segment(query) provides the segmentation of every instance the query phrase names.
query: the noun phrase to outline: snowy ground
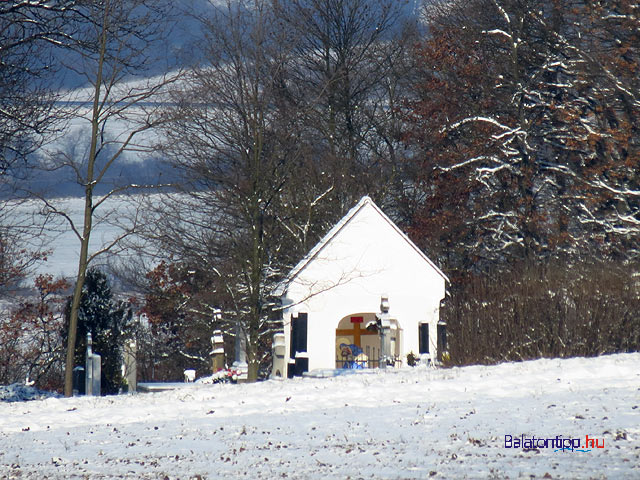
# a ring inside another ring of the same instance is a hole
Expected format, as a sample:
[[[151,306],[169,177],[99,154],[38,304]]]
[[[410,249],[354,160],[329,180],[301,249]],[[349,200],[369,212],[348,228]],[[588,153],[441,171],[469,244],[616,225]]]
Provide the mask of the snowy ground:
[[[196,385],[177,391],[116,397],[59,399],[0,404],[0,478],[154,478],[185,479],[250,478],[274,479],[375,478],[640,478],[640,353],[606,356],[594,359],[542,360],[496,366],[430,370],[420,368],[322,379],[301,379],[245,385]],[[582,440],[581,451],[556,451],[552,448],[505,449],[505,435],[552,438],[560,435]],[[605,448],[586,448],[584,441],[587,434]]]

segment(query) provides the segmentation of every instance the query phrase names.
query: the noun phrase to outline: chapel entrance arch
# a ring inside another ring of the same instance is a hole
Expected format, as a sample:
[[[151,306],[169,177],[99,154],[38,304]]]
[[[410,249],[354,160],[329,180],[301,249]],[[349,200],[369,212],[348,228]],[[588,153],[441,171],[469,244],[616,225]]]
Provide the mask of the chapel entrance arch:
[[[380,333],[375,313],[358,313],[345,316],[339,322],[336,329],[335,345],[336,357],[336,368],[375,368],[379,367],[379,363],[381,343]]]

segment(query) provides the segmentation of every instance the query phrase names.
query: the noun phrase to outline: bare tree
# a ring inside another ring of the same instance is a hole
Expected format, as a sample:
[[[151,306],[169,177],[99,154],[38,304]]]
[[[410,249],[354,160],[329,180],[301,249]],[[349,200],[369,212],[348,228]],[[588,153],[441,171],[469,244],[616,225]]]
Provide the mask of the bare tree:
[[[155,220],[144,222],[151,228],[146,234],[167,253],[168,261],[182,263],[178,271],[189,271],[202,280],[201,271],[209,272],[208,288],[216,288],[215,302],[189,306],[209,320],[214,310],[222,308],[222,327],[242,326],[240,335],[246,335],[250,378],[255,380],[274,325],[270,318],[271,292],[291,267],[352,202],[379,182],[381,168],[375,167],[399,141],[391,98],[397,99],[397,79],[392,79],[392,70],[400,65],[404,49],[392,44],[404,2],[287,1],[244,1],[227,3],[225,9],[203,23],[206,36],[204,60],[206,66],[194,69],[184,91],[174,96],[177,107],[171,110],[165,149],[187,183],[180,195],[165,194],[162,207],[154,197]]]
[[[135,231],[135,221],[125,224],[122,233],[95,251],[90,252],[90,240],[97,218],[112,222],[119,220],[121,214],[108,206],[118,195],[144,186],[125,178],[113,183],[105,193],[97,194],[97,187],[106,185],[108,175],[124,158],[127,152],[145,152],[151,150],[151,144],[143,134],[158,125],[157,108],[163,89],[177,78],[178,74],[147,76],[155,60],[154,44],[162,40],[166,32],[165,14],[167,7],[163,2],[149,2],[145,0],[107,0],[99,2],[84,2],[77,5],[74,12],[77,30],[71,47],[74,51],[73,62],[64,66],[86,80],[88,88],[77,91],[70,104],[81,105],[72,109],[73,124],[87,124],[87,129],[80,129],[77,139],[84,147],[65,150],[51,150],[43,163],[47,170],[68,170],[84,192],[84,204],[82,221],[77,223],[64,205],[41,196],[47,213],[61,217],[77,237],[79,244],[79,260],[71,307],[65,374],[65,395],[70,396],[72,392],[72,374],[79,304],[88,266],[97,256],[116,248],[121,240]]]
[[[46,253],[41,242],[37,241],[37,234],[41,225],[40,219],[28,212],[28,208],[23,208],[24,202],[21,198],[16,200],[3,200],[0,209],[0,295],[4,295],[9,290],[18,285],[38,263],[46,258]]]
[[[307,136],[315,147],[314,153],[318,162],[322,162],[327,180],[334,188],[331,197],[336,205],[335,212],[340,216],[363,194],[377,194],[382,182],[388,182],[389,155],[397,143],[397,128],[393,126],[394,101],[398,99],[398,69],[405,45],[399,40],[405,30],[407,2],[394,0],[274,0],[274,11],[295,38],[295,62],[291,64],[292,94],[304,115]]]
[[[65,0],[53,3],[42,0],[36,0],[27,2],[4,2],[0,4],[0,176],[4,176],[15,161],[22,160],[38,146],[43,136],[57,119],[54,103],[55,97],[54,93],[49,87],[54,80],[53,74],[57,71],[56,65],[52,62],[54,50],[61,45],[68,45],[73,28],[68,22],[76,0]]]
[[[270,293],[277,281],[300,253],[301,243],[310,233],[304,219],[314,207],[312,202],[292,204],[290,193],[295,184],[300,190],[298,199],[314,196],[318,186],[309,186],[305,181],[313,175],[306,169],[307,145],[301,135],[300,118],[289,94],[292,80],[288,75],[293,48],[291,35],[280,26],[268,1],[227,2],[227,8],[210,18],[204,19],[205,43],[205,66],[194,69],[185,82],[185,89],[174,94],[176,107],[170,110],[165,151],[170,155],[172,163],[184,177],[185,185],[180,194],[165,194],[158,216],[153,222],[146,222],[150,229],[148,236],[196,274],[207,272],[209,279],[201,282],[216,290],[216,304],[198,305],[200,315],[210,318],[217,308],[222,308],[222,317],[231,328],[238,325],[240,335],[246,336],[250,379],[255,380],[272,331],[269,315]]]
[[[54,3],[38,0],[27,2],[0,2],[0,290],[23,278],[30,268],[44,256],[36,241],[41,222],[21,207],[22,201],[19,191],[24,186],[33,152],[42,145],[43,141],[54,134],[61,113],[55,102],[56,75],[58,68],[54,60],[56,50],[62,45],[68,45],[73,26],[68,23],[76,0],[65,0]]]

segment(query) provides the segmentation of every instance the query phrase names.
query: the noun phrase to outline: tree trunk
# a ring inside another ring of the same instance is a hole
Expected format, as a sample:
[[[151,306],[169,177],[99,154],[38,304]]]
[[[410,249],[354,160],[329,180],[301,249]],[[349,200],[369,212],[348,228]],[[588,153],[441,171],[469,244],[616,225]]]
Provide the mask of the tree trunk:
[[[72,300],[69,324],[66,356],[65,371],[64,394],[67,397],[71,397],[73,393],[73,374],[77,327],[79,307],[87,269],[89,235],[91,228],[91,214],[86,212],[91,210],[90,205],[91,198],[85,198],[85,227],[83,231],[83,238],[81,242],[81,248],[80,257],[78,265],[78,272]],[[87,217],[89,223],[87,229]]]
[[[72,302],[69,325],[65,370],[64,396],[69,397],[73,395],[73,374],[78,316],[81,297],[88,265],[88,254],[89,242],[92,229],[93,211],[94,170],[96,161],[100,116],[100,98],[102,83],[102,77],[107,41],[107,20],[109,12],[109,1],[106,2],[100,40],[100,51],[98,61],[98,66],[94,88],[94,94],[91,123],[92,128],[87,166],[87,173],[85,189],[85,198],[83,231],[81,239],[80,256],[78,264],[78,272]]]

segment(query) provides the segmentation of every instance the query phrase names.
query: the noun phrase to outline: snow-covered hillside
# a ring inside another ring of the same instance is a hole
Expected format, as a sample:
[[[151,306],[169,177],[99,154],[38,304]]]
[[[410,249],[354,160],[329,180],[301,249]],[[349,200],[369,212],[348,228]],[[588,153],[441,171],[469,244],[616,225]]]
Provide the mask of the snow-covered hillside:
[[[418,368],[383,372],[377,371],[325,379],[301,379],[245,385],[192,385],[174,392],[99,398],[50,399],[39,401],[0,404],[0,478],[201,478],[298,478],[302,479],[347,478],[640,478],[640,352],[588,359],[544,360],[499,365],[433,370]],[[550,443],[559,436],[582,440],[579,449],[561,451]],[[538,442],[530,448],[505,448],[505,444],[522,438]],[[593,447],[585,445],[586,436],[595,440]]]

